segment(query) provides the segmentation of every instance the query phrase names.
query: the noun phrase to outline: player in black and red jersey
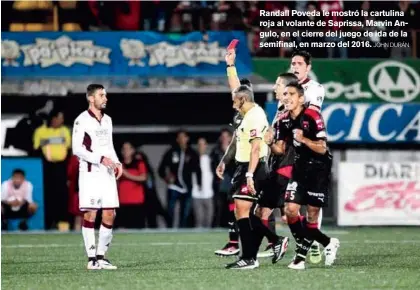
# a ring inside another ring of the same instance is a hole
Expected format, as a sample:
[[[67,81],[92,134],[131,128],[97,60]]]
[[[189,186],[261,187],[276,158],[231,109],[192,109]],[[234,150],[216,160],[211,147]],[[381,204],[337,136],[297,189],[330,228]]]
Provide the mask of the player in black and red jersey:
[[[287,111],[278,118],[278,127],[275,133],[277,142],[270,145],[272,151],[279,154],[284,154],[287,142],[295,148],[295,161],[293,165],[292,177],[288,183],[285,199],[286,205],[285,209],[289,226],[299,246],[296,255],[289,268],[301,270],[305,269],[305,261],[307,253],[313,241],[317,241],[324,246],[325,265],[329,266],[333,264],[336,258],[337,251],[340,245],[338,239],[328,237],[318,229],[318,217],[320,209],[328,205],[328,191],[330,180],[332,161],[332,157],[327,147],[325,126],[322,116],[318,111],[305,107],[304,89],[299,83],[290,83],[285,90],[284,103]],[[300,205],[307,205],[307,220],[304,227],[299,217]]]

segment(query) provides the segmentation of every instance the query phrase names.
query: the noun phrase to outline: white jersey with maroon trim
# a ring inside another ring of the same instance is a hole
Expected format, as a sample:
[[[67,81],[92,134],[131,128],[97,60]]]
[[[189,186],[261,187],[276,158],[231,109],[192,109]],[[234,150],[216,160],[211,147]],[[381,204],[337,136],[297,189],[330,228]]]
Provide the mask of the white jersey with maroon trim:
[[[107,157],[116,163],[120,163],[116,154],[113,143],[112,132],[113,131],[112,124],[112,120],[108,115],[104,114],[101,120],[98,120],[94,114],[89,109],[80,114],[76,119],[73,126],[72,147],[73,153],[80,158],[80,166],[79,168],[80,172],[91,171],[97,172],[100,171],[107,171],[107,168],[101,164],[102,157]]]
[[[101,209],[113,209],[119,207],[119,202],[116,179],[114,170],[108,168],[101,164],[102,157],[109,157],[114,163],[119,163],[113,144],[112,131],[112,121],[109,116],[103,115],[102,119],[98,120],[92,112],[88,110],[80,114],[74,121],[72,147],[74,155],[78,156],[80,160],[79,173],[79,209],[83,211]]]
[[[320,110],[322,107],[323,101],[325,97],[325,90],[323,86],[319,83],[315,81],[308,78],[307,77],[301,84],[304,89],[305,93],[304,92],[305,98],[305,103],[308,104],[318,107]]]

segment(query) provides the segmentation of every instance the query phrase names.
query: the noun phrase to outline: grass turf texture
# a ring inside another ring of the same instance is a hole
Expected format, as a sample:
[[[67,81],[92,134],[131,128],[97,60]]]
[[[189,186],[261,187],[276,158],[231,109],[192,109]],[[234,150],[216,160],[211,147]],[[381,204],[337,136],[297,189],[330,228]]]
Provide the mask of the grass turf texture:
[[[416,228],[376,228],[334,229],[330,228],[325,231],[340,239],[341,246],[336,264],[328,269],[323,264],[313,265],[307,263],[306,271],[296,271],[286,268],[293,255],[294,243],[290,244],[288,252],[284,259],[274,266],[268,258],[260,259],[261,266],[257,269],[244,271],[223,269],[225,264],[235,259],[216,257],[213,252],[226,242],[227,232],[213,232],[189,233],[182,232],[156,233],[115,233],[108,257],[120,269],[113,271],[108,270],[92,271],[86,270],[87,261],[82,243],[82,234],[2,234],[1,289],[199,289],[326,289],[418,289],[420,278],[420,230]],[[286,230],[278,233],[290,235]]]

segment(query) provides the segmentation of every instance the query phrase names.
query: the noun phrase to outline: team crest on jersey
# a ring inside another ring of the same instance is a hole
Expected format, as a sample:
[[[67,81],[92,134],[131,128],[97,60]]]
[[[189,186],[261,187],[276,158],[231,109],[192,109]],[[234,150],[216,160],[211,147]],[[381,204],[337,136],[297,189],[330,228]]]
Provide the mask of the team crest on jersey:
[[[257,130],[256,129],[252,129],[250,132],[250,137],[253,138],[251,137],[256,137],[257,135]]]
[[[309,122],[307,121],[303,121],[302,125],[303,123],[303,129],[306,130],[309,128]]]

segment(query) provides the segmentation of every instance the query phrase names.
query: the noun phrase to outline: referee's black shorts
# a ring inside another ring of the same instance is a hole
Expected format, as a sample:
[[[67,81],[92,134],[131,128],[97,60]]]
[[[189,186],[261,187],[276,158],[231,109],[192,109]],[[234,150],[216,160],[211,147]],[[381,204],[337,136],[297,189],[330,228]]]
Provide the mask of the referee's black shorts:
[[[251,194],[248,190],[246,176],[247,171],[248,173],[249,162],[237,162],[236,165],[237,167],[232,179],[232,186],[231,190],[232,198],[235,199],[247,200],[252,202],[257,201],[259,197],[263,188],[268,177],[268,168],[265,159],[261,158],[254,173],[253,177],[256,194]]]

